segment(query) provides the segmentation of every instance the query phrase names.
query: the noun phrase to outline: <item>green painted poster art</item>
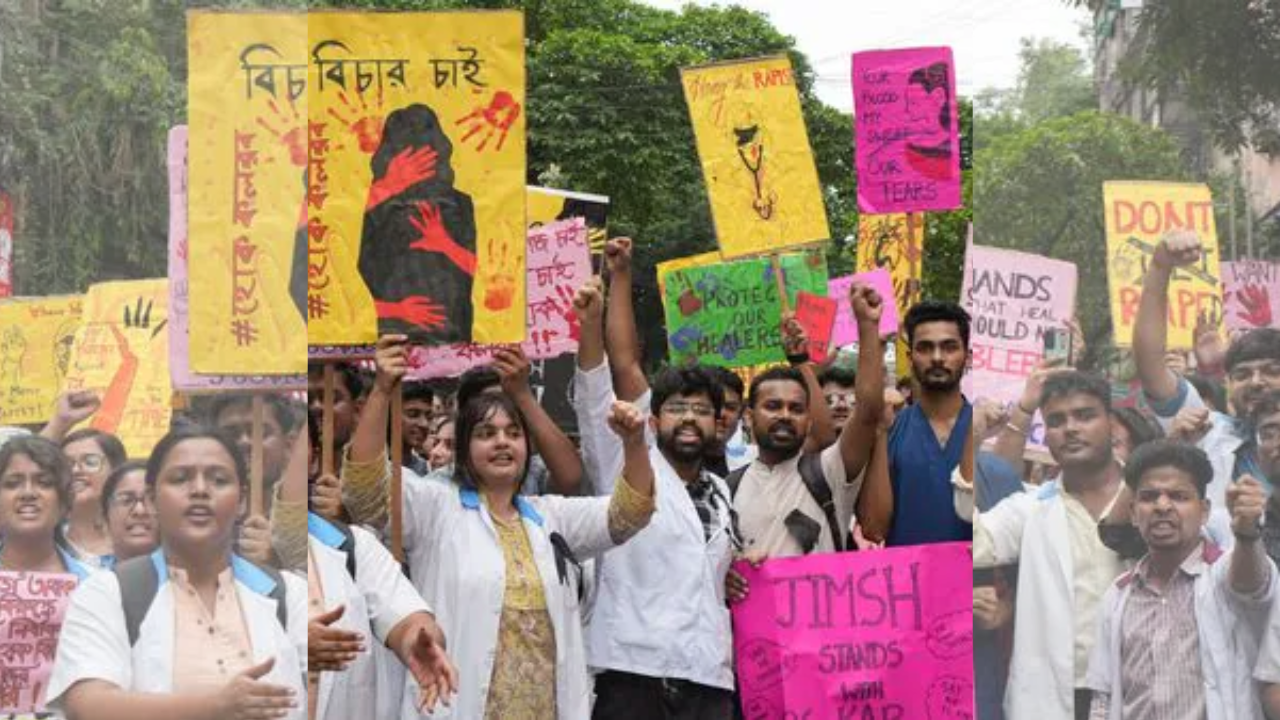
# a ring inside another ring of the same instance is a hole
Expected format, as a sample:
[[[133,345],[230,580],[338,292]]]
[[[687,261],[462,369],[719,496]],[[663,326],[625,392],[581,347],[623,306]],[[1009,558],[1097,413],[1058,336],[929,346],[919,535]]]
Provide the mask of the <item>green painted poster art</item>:
[[[665,292],[663,300],[671,362],[677,365],[698,363],[731,367],[744,367],[786,360],[781,345],[781,305],[770,259],[764,257],[734,262],[691,267],[670,271],[662,278]],[[783,277],[791,308],[796,306],[796,292],[803,291],[826,297],[828,272],[822,252],[807,251],[780,256]]]

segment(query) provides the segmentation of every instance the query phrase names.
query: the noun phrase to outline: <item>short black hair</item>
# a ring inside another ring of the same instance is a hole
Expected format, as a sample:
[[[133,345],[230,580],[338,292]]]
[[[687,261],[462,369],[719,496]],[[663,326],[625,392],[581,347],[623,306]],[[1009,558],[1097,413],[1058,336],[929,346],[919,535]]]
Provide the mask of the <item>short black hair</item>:
[[[713,377],[718,380],[723,389],[729,391],[733,391],[741,398],[745,397],[746,389],[743,380],[738,374],[727,368],[719,366],[703,366],[713,373]]]
[[[100,497],[101,510],[104,516],[108,513],[111,500],[119,484],[125,476],[133,472],[142,472],[144,476],[144,483],[147,466],[145,462],[138,460],[131,460],[114,467],[104,483]]]
[[[301,424],[301,415],[294,403],[283,394],[275,393],[262,393],[261,395],[266,406],[273,412],[282,432],[286,434],[290,433]],[[254,395],[249,393],[232,393],[215,396],[208,406],[205,424],[216,427],[218,418],[229,408],[247,404],[251,405]]]
[[[236,442],[224,432],[212,426],[191,425],[171,431],[160,439],[152,451],[146,466],[146,485],[149,490],[154,490],[159,475],[169,454],[182,442],[199,439],[210,439],[219,443],[226,451],[232,459],[237,478],[242,494],[248,492],[249,473],[246,458],[242,455]]]
[[[125,463],[128,459],[126,450],[119,438],[112,434],[91,428],[82,428],[69,434],[62,439],[60,446],[64,451],[69,444],[85,440],[92,440],[97,444],[109,465],[113,469]]]
[[[471,399],[483,393],[488,389],[501,384],[500,376],[492,366],[485,365],[469,369],[460,376],[456,396],[456,406],[461,410]]]
[[[1144,444],[1130,455],[1125,468],[1125,483],[1135,494],[1144,474],[1155,469],[1170,467],[1180,470],[1190,476],[1200,498],[1205,498],[1207,487],[1214,475],[1213,467],[1204,451],[1195,446],[1161,439]]]
[[[470,444],[475,428],[499,411],[505,412],[522,430],[526,445],[526,455],[523,468],[517,486],[522,486],[528,475],[533,453],[526,420],[512,399],[504,393],[489,393],[479,392],[459,408],[459,413],[455,423],[455,458],[453,479],[461,487],[474,490],[478,488],[472,473],[472,464],[470,454]]]
[[[1128,432],[1132,441],[1131,451],[1142,445],[1164,437],[1164,432],[1158,424],[1145,414],[1134,408],[1124,407],[1114,409],[1112,415]]]
[[[1248,422],[1255,428],[1260,425],[1264,418],[1275,414],[1280,413],[1280,389],[1270,389],[1263,392],[1259,398],[1248,418]]]
[[[918,303],[908,312],[904,321],[908,347],[913,346],[915,329],[921,324],[933,322],[950,322],[956,325],[965,348],[969,348],[971,318],[970,314],[958,304],[953,302],[926,299]]]
[[[833,383],[842,387],[851,388],[856,387],[856,371],[850,368],[833,365],[821,371],[817,378],[819,386],[823,386],[829,383]]]
[[[651,412],[654,416],[658,415],[663,404],[673,396],[688,396],[704,392],[710,399],[717,418],[721,414],[724,404],[723,386],[714,373],[699,366],[682,368],[668,367],[661,370],[654,376],[651,385]]]
[[[811,400],[809,396],[809,389],[802,373],[794,367],[778,366],[766,370],[754,378],[751,383],[748,401],[748,407],[755,408],[759,393],[759,388],[765,383],[775,381],[790,381],[799,384],[804,392],[806,404]]]
[[[424,381],[409,381],[402,384],[402,402],[417,401],[422,401],[430,404],[435,396],[435,391],[430,384]]]
[[[1097,398],[1109,416],[1113,411],[1110,386],[1104,379],[1096,375],[1075,370],[1071,370],[1057,374],[1051,375],[1044,380],[1040,401],[1040,408],[1045,407],[1050,400],[1074,394],[1085,394]]]
[[[1280,361],[1280,329],[1267,327],[1251,330],[1239,337],[1229,347],[1225,356],[1224,365],[1229,374],[1237,365],[1246,362],[1264,360]]]
[[[353,400],[362,398],[367,389],[362,372],[357,364],[348,362],[328,363],[308,362],[308,376],[323,376],[324,366],[331,363],[335,370],[335,378],[344,385]]]
[[[71,488],[71,468],[68,459],[57,444],[43,437],[35,435],[26,435],[11,438],[0,447],[0,475],[7,471],[8,466],[16,455],[25,455],[44,472],[52,475],[55,481],[55,489],[64,514],[69,511],[73,503]]]

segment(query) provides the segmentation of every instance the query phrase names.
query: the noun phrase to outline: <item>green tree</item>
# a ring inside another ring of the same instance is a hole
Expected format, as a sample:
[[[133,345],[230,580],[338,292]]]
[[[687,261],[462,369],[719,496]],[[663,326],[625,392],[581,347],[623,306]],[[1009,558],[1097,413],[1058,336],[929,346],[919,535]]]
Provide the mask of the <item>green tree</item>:
[[[1096,107],[1097,103],[1090,67],[1080,50],[1072,45],[1048,39],[1022,38],[1019,54],[1019,72],[1015,87],[1006,89],[984,88],[975,100],[979,120],[976,130],[977,147],[983,147],[999,137],[1049,119],[1067,116]]]
[[[1084,328],[1092,359],[1104,357],[1112,343],[1106,264],[1104,214],[1102,186],[1105,181],[1123,179],[1190,180],[1174,140],[1167,134],[1116,115],[1089,111],[1041,123],[1007,136],[978,151],[975,162],[981,171],[975,181],[974,200],[982,209],[981,221],[975,229],[975,241],[984,245],[1016,249],[1076,263],[1079,275],[1076,313]],[[1218,225],[1225,228],[1225,218],[1219,212]]]

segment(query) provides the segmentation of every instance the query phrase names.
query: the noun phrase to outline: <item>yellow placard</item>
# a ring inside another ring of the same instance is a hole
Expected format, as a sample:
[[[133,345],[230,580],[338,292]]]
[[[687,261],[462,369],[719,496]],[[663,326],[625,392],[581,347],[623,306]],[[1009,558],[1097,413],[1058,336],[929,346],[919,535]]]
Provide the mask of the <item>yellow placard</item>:
[[[607,219],[609,207],[609,198],[605,196],[532,186],[528,186],[527,191],[526,217],[529,229],[572,217],[582,217],[587,223],[589,248],[593,254],[602,253],[607,240]]]
[[[81,322],[82,300],[81,296],[67,296],[0,301],[0,425],[39,424],[49,420],[68,371],[74,336]]]
[[[1223,304],[1219,267],[1219,250],[1210,189],[1204,184],[1113,181],[1104,183],[1104,196],[1108,278],[1115,344],[1121,347],[1130,347],[1144,276],[1155,247],[1166,232],[1180,228],[1191,229],[1198,234],[1204,251],[1200,262],[1191,267],[1177,269],[1170,284],[1167,344],[1170,349],[1190,350],[1193,346],[1193,333],[1201,313],[1221,318]]]
[[[309,344],[336,345],[371,343],[379,332],[404,332],[422,344],[521,342],[525,339],[525,225],[526,111],[523,14],[512,11],[491,12],[389,13],[311,12],[308,45],[311,181],[309,189]]]
[[[789,58],[776,57],[682,69],[681,79],[690,113],[721,253],[726,260],[828,240],[830,235],[825,209]]]
[[[169,431],[172,393],[168,361],[168,280],[162,279],[103,283],[91,286],[85,297],[81,325],[76,333],[65,386],[67,390],[94,390],[102,400],[102,406],[89,421],[90,427],[117,435],[125,445],[130,457],[146,458],[158,440]]]
[[[305,271],[304,197],[308,164],[306,70],[307,21],[305,14],[260,13],[242,14],[194,12],[189,15],[189,156],[188,195],[190,362],[195,372],[215,374],[290,374],[304,371],[307,331],[303,301],[290,295],[291,275]]]
[[[860,214],[859,219],[859,232],[855,268],[858,273],[868,272],[881,268],[889,269],[900,318],[905,318],[906,314],[920,299],[924,236],[923,215],[902,213],[880,215]],[[896,339],[895,372],[898,377],[909,376],[911,371],[909,351],[904,328]]]
[[[655,269],[660,298],[665,298],[665,280],[672,272],[690,268],[717,264],[724,261],[718,250],[691,256],[664,261],[656,264]]]

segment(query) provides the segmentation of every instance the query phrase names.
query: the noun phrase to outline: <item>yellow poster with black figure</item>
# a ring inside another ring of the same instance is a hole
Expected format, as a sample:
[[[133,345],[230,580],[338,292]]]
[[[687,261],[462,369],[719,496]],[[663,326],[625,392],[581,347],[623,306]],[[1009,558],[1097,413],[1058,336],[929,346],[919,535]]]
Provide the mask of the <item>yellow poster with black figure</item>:
[[[526,147],[525,74],[523,15],[519,12],[362,13],[313,11],[308,17],[309,108],[308,265],[306,299],[310,345],[371,344],[379,333],[403,333],[422,345],[517,343],[525,340]]]
[[[308,169],[307,16],[302,13],[224,13],[193,10],[188,17],[188,110],[189,116],[188,195],[190,362],[195,372],[232,375],[293,374],[305,370],[307,328],[304,295],[289,292],[306,273],[305,199]]]
[[[52,417],[57,398],[64,384],[75,334],[81,322],[82,296],[28,298],[0,301],[0,425],[42,424]]]
[[[101,400],[101,406],[89,420],[90,427],[119,436],[130,457],[146,458],[156,443],[169,431],[172,393],[168,360],[168,280],[164,278],[96,284],[90,287],[85,297],[81,324],[75,336],[65,387],[66,391],[93,390]]]
[[[726,259],[771,252],[826,240],[831,236],[790,61],[784,56],[681,69],[681,76],[722,256]]]

